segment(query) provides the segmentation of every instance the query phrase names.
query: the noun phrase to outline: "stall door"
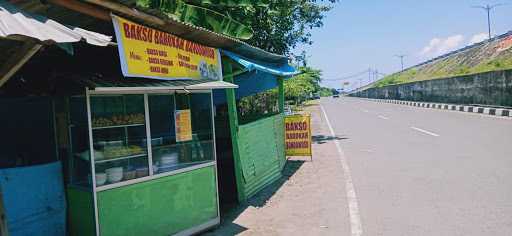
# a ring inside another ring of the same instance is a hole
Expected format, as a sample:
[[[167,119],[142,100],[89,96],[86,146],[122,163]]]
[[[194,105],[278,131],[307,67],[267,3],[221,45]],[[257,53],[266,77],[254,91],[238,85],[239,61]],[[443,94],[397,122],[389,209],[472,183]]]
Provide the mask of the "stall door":
[[[9,235],[14,236],[28,235],[35,236],[54,236],[65,235],[65,224],[66,220],[65,215],[65,198],[62,177],[62,168],[60,162],[55,162],[49,164],[16,168],[0,169],[0,184],[3,195],[3,201]]]

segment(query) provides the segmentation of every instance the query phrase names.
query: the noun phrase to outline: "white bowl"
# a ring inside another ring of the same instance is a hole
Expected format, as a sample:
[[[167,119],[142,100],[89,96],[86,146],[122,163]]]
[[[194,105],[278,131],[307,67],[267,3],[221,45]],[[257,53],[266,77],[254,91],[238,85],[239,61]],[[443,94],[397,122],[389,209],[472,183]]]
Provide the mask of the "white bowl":
[[[123,174],[122,172],[120,173],[107,174],[107,178],[109,183],[115,183],[120,182],[123,178]]]
[[[105,184],[107,179],[107,175],[104,173],[96,173],[95,176],[96,180],[96,184],[97,186],[101,186]]]
[[[178,157],[177,153],[171,153],[173,154],[168,154],[160,158],[161,165],[176,164],[178,163]]]
[[[115,167],[107,169],[105,171],[107,175],[112,174],[116,174],[121,173],[122,175],[123,171],[123,167]]]

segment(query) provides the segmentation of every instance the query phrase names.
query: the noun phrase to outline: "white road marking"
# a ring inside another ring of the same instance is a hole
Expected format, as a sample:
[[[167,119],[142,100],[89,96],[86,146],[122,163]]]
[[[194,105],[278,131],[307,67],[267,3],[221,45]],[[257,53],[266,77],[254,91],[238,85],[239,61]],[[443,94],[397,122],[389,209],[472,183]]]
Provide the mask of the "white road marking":
[[[361,236],[363,233],[361,219],[359,211],[358,202],[355,190],[353,183],[349,166],[344,153],[337,139],[334,140],[334,141],[339,154],[339,158],[342,166],[345,183],[346,192],[348,204],[349,212],[351,227],[351,236]],[[324,108],[320,105],[322,111],[329,129],[332,136],[335,136],[335,133],[332,127]]]
[[[410,128],[423,133],[433,136],[438,137],[441,136],[437,134],[426,130],[415,127],[410,127]]]
[[[366,113],[370,112],[369,111],[365,109],[362,109],[360,110]]]
[[[388,120],[390,118],[380,115],[378,117],[385,120]]]

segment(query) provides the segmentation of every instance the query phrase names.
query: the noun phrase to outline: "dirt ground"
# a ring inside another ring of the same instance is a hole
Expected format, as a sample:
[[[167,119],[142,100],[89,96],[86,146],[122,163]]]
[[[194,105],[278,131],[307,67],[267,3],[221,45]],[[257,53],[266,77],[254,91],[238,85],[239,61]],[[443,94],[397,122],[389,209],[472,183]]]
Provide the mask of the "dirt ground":
[[[338,154],[333,140],[341,138],[330,136],[323,116],[320,107],[313,104],[305,109],[312,114],[313,138],[313,161],[308,157],[290,157],[287,163],[281,179],[250,199],[247,203],[240,206],[229,213],[222,216],[222,223],[217,229],[203,234],[208,236],[219,235],[350,235],[350,227],[342,169]]]

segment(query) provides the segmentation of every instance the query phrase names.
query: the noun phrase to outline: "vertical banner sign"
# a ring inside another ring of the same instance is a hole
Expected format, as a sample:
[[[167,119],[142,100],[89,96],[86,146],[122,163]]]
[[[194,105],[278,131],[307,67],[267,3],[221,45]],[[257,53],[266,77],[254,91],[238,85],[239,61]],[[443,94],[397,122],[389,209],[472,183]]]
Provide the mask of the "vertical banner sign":
[[[221,80],[222,76],[220,53],[218,49],[205,46],[175,36],[168,33],[138,24],[112,14],[112,19],[116,36],[122,72],[125,77],[137,77],[158,79],[165,80],[188,79],[202,79]]]
[[[192,140],[192,136],[191,117],[191,112],[188,108],[187,110],[176,110],[175,113],[175,124],[176,142],[179,142],[188,141]]]
[[[294,114],[296,115],[285,116],[285,148],[287,156],[312,156],[311,145],[311,139],[310,114]]]

